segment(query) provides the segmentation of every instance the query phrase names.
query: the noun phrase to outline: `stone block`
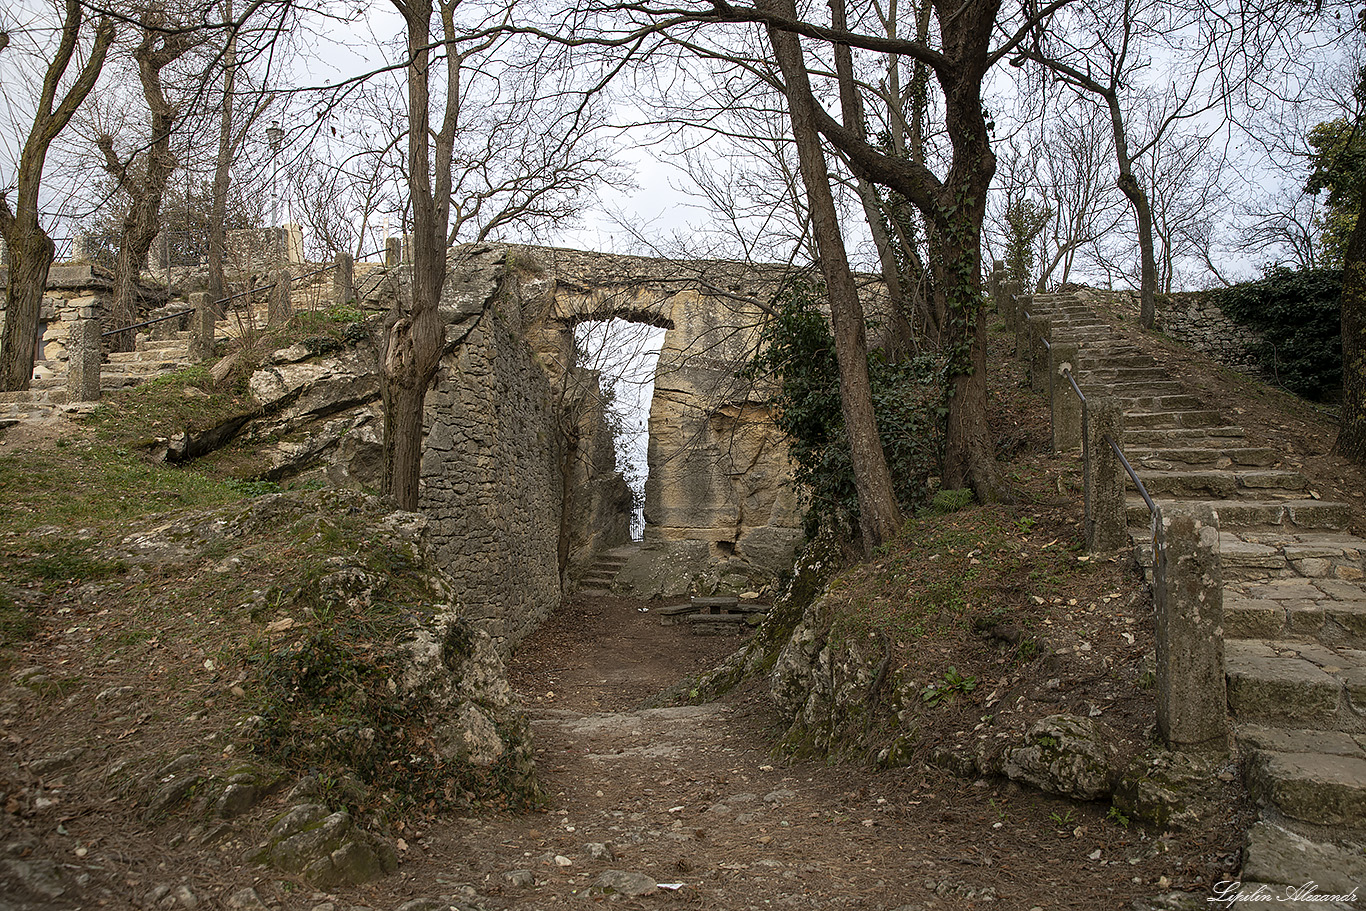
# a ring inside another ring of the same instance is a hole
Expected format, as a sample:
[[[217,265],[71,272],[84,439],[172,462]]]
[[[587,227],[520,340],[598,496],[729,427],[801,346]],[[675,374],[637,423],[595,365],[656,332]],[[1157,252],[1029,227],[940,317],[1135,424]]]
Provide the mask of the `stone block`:
[[[1255,754],[1248,772],[1248,788],[1255,798],[1274,806],[1286,816],[1319,825],[1361,826],[1366,823],[1366,759],[1318,753],[1283,753],[1267,751]]]
[[[1310,722],[1329,723],[1336,719],[1342,687],[1334,678],[1310,662],[1301,658],[1278,654],[1274,648],[1241,640],[1226,642],[1227,662],[1228,701],[1236,717],[1243,720],[1296,722],[1302,725]]]
[[[1126,474],[1110,442],[1123,443],[1124,417],[1120,405],[1113,398],[1098,398],[1088,402],[1085,477],[1085,520],[1087,549],[1093,552],[1115,550],[1129,543],[1125,508]]]
[[[1263,820],[1255,823],[1249,833],[1242,876],[1247,880],[1299,887],[1311,882],[1318,884],[1318,892],[1328,894],[1345,894],[1362,888],[1366,881],[1366,856],[1334,845],[1317,843],[1285,828]]]

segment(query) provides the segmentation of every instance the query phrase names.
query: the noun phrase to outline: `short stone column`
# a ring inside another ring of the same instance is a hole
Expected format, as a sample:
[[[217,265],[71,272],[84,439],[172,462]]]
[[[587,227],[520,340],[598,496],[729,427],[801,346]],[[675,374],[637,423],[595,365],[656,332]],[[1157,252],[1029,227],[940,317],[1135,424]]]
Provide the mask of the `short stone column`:
[[[1001,288],[1001,297],[1004,308],[1006,327],[1007,331],[1014,332],[1018,331],[1019,313],[1019,305],[1018,296],[1020,289],[1018,284],[1003,277]]]
[[[355,301],[356,297],[354,282],[354,259],[349,253],[338,253],[335,258],[335,265],[333,273],[333,298],[336,306],[349,306]]]
[[[1020,292],[1018,283],[1012,283],[1012,287],[1016,289],[1014,296],[1014,307],[1016,342],[1016,357],[1021,361],[1028,363],[1030,348],[1030,328],[1028,322],[1029,317],[1033,315],[1033,305],[1032,296]]]
[[[1033,391],[1041,393],[1049,389],[1048,367],[1051,330],[1051,319],[1047,316],[1033,315],[1028,320],[1029,356],[1029,374]]]
[[[1083,420],[1083,403],[1069,376],[1074,380],[1079,347],[1074,343],[1064,343],[1054,342],[1049,352],[1048,372],[1050,388],[1052,447],[1054,454],[1076,449],[1082,446]]]
[[[275,274],[275,279],[269,295],[267,310],[267,326],[280,326],[289,320],[293,313],[291,301],[292,275],[288,269],[280,269]]]
[[[386,238],[386,265],[390,267],[401,265],[403,260],[403,243],[401,238],[395,237]]]
[[[1128,544],[1125,475],[1123,467],[1110,444],[1111,439],[1122,446],[1123,436],[1123,411],[1119,400],[1107,397],[1087,401],[1087,420],[1085,480],[1085,520],[1087,549],[1092,552],[1116,550]]]
[[[73,321],[70,326],[67,344],[68,366],[68,397],[71,402],[87,402],[98,401],[100,397],[100,370],[103,357],[101,341],[101,325],[99,319],[81,318]]]
[[[989,278],[989,290],[994,309],[1000,314],[1005,315],[1006,309],[1002,293],[1005,276],[1005,270],[1003,262],[995,259]]]
[[[1207,503],[1165,505],[1154,520],[1154,598],[1156,634],[1157,727],[1159,735],[1171,749],[1225,751],[1228,747],[1227,702],[1224,657],[1222,585],[1217,512]]]
[[[190,303],[194,309],[191,318],[189,346],[188,354],[191,360],[197,362],[211,359],[215,353],[215,342],[214,337],[215,329],[216,311],[209,293],[197,292],[190,295]]]

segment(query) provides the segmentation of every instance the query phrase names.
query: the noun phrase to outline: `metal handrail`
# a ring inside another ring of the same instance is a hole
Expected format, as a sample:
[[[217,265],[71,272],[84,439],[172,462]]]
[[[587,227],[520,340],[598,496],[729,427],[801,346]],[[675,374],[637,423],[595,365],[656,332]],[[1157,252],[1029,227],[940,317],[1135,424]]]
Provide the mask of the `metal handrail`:
[[[121,328],[107,331],[101,333],[101,337],[105,337],[123,332],[141,328],[168,320],[179,318],[193,312],[193,308],[187,308],[176,312],[157,317]]]
[[[1118,445],[1110,436],[1106,434],[1105,438],[1123,467],[1135,484],[1139,493],[1148,507],[1150,514],[1157,514],[1158,508],[1150,495]]]

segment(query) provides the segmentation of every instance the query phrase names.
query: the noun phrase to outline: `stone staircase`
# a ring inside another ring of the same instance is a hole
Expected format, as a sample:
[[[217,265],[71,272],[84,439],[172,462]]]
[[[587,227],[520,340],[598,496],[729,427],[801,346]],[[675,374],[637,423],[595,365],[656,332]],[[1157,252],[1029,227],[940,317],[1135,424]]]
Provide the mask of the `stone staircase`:
[[[134,386],[192,365],[188,355],[189,331],[178,331],[159,337],[144,330],[137,337],[133,351],[107,353],[101,367],[101,393]],[[37,364],[30,389],[22,392],[0,392],[0,429],[24,421],[51,421],[70,414],[87,413],[95,403],[69,403],[64,360]],[[251,305],[232,310],[215,324],[215,340],[220,341],[239,338],[266,326],[268,306],[266,300],[256,300]],[[324,308],[332,304],[332,289],[329,275],[315,276],[297,289],[295,293],[307,295],[310,307]],[[358,296],[379,295],[386,272],[376,267],[361,263],[362,269],[356,288]]]
[[[1162,364],[1137,349],[1089,308],[1081,294],[1036,295],[1030,310],[1051,320],[1050,342],[1078,344],[1076,379],[1087,400],[1108,395],[1122,403],[1125,454],[1157,506],[1181,500],[1206,502],[1217,512],[1224,593],[1224,648],[1229,710],[1249,792],[1263,809],[1250,834],[1244,859],[1243,884],[1267,883],[1274,895],[1315,882],[1319,895],[1356,892],[1366,908],[1366,610],[1366,541],[1347,532],[1348,505],[1318,500],[1304,474],[1282,467],[1276,451],[1249,443],[1227,413],[1186,393]],[[1126,514],[1137,560],[1151,579],[1153,552],[1150,511],[1130,480]],[[1277,907],[1357,907],[1353,904],[1289,901]]]
[[[629,559],[638,549],[633,545],[628,545],[602,552],[578,581],[579,594],[602,595],[609,594],[616,576]]]

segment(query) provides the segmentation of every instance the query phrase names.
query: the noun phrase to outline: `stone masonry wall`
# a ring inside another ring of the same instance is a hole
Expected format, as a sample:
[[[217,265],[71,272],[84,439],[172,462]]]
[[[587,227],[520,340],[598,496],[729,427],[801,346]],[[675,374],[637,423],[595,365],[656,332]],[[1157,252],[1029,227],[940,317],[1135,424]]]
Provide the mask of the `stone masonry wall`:
[[[1168,335],[1204,353],[1225,366],[1247,373],[1258,373],[1257,359],[1252,352],[1252,347],[1258,340],[1257,333],[1227,317],[1206,295],[1199,293],[1185,293],[1158,300],[1156,318],[1158,326]]]
[[[558,551],[562,490],[558,476],[554,405],[551,384],[522,335],[522,314],[515,284],[503,268],[503,250],[495,248],[474,257],[459,254],[441,306],[448,320],[448,337],[465,335],[464,341],[445,359],[426,401],[426,437],[422,467],[421,510],[431,518],[432,544],[439,563],[456,579],[465,615],[485,628],[506,649],[535,628],[559,602],[561,587]]]

